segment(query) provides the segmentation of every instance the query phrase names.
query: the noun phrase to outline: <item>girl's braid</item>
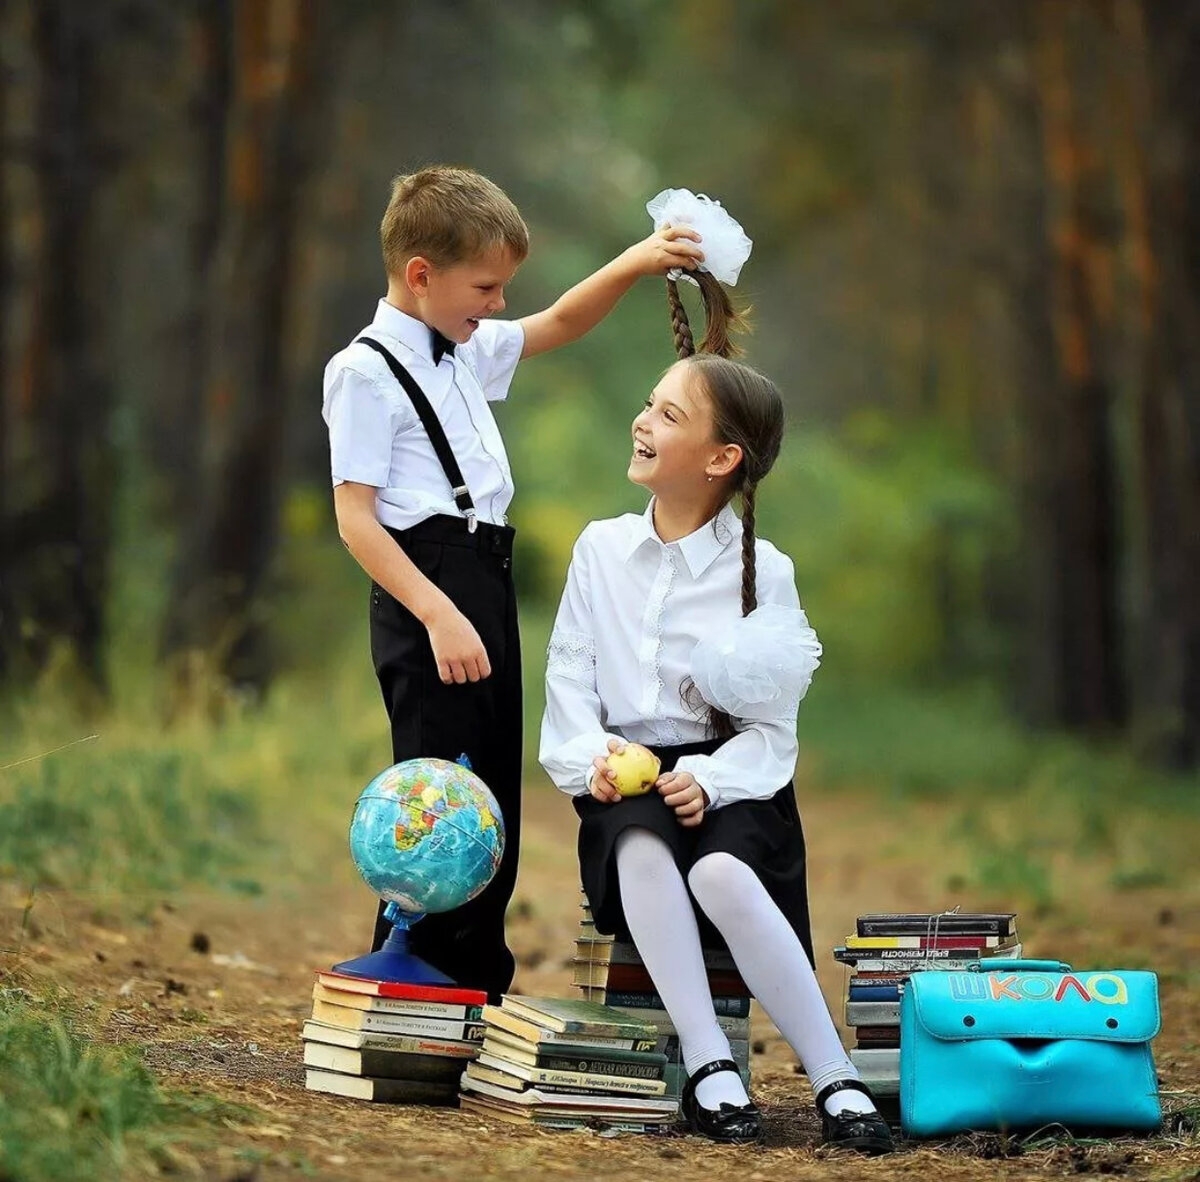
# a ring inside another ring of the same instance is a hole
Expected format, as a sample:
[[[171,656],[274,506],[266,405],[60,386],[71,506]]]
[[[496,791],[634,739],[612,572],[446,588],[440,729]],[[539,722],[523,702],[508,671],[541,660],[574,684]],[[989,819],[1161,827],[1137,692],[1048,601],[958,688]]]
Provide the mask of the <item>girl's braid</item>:
[[[675,345],[678,357],[683,360],[695,354],[694,340],[685,308],[680,297],[676,281],[668,277],[667,282],[668,303]]]
[[[743,504],[741,518],[743,527],[742,548],[742,615],[747,616],[757,607],[756,584],[755,515],[756,485],[754,481],[747,479],[742,489]]]

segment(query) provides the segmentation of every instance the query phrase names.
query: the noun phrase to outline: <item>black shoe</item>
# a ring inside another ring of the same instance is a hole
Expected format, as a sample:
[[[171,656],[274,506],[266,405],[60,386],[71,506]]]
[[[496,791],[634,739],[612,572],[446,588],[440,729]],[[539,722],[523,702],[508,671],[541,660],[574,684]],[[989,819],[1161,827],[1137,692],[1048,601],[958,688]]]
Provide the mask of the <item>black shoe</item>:
[[[681,1107],[684,1118],[692,1131],[722,1143],[740,1144],[758,1141],[763,1133],[760,1112],[752,1102],[742,1106],[722,1103],[717,1110],[706,1109],[697,1102],[695,1094],[697,1084],[709,1076],[722,1071],[738,1072],[738,1066],[731,1060],[714,1060],[702,1066],[689,1076],[682,1090]]]
[[[844,1148],[868,1155],[880,1155],[892,1152],[895,1148],[889,1124],[877,1111],[866,1113],[845,1112],[836,1116],[830,1115],[824,1101],[839,1090],[854,1090],[866,1095],[874,1105],[874,1097],[866,1085],[857,1080],[843,1078],[828,1085],[816,1096],[816,1106],[822,1122],[823,1141],[837,1148]]]

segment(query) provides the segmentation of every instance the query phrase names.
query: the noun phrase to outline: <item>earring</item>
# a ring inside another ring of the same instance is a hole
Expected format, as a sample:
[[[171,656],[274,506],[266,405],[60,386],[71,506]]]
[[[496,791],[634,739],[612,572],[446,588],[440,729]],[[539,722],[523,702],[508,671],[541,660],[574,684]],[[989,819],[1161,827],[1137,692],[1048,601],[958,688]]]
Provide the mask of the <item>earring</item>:
[[[707,482],[712,482],[713,478],[711,474],[707,478]]]

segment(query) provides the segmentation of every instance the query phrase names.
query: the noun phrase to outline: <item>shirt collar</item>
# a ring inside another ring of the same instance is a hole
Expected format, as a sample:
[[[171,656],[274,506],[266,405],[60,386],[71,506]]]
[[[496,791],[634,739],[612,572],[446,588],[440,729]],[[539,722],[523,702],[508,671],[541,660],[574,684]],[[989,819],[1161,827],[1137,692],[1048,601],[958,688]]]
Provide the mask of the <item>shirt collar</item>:
[[[728,504],[721,509],[716,518],[707,522],[694,532],[670,544],[678,546],[693,578],[698,578],[726,548],[741,536],[741,521]],[[652,542],[660,547],[665,545],[657,535],[653,522],[654,499],[652,497],[643,514],[633,520],[625,562],[629,561],[642,545]]]
[[[380,299],[373,322],[372,327],[398,340],[423,360],[433,366],[431,329],[422,321],[398,309],[384,299]]]

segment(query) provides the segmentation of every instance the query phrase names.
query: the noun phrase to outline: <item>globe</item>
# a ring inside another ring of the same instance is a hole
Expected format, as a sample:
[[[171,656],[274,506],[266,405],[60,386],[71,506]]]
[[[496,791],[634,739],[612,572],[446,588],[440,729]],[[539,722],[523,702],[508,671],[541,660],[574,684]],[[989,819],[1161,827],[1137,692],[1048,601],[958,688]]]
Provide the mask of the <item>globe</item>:
[[[503,818],[494,796],[480,778],[462,764],[434,758],[418,758],[393,765],[376,776],[360,793],[351,822],[349,837],[352,860],[368,886],[410,922],[424,914],[451,911],[472,899],[488,885],[500,865],[505,841]]]

